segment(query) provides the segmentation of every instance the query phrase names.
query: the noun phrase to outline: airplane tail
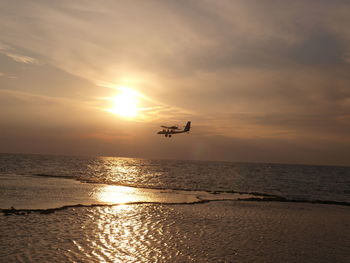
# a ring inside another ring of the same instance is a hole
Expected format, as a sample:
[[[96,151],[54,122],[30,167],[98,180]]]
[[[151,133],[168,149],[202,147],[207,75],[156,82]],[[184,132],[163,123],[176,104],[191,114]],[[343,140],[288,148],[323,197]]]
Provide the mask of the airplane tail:
[[[184,129],[184,132],[189,132],[190,131],[191,121],[188,121]]]

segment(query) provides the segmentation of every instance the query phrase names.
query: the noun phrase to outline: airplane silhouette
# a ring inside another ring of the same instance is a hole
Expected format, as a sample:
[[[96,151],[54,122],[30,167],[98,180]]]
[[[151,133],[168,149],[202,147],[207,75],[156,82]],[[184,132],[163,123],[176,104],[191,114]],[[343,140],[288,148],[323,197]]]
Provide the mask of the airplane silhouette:
[[[182,133],[189,133],[191,126],[191,121],[188,121],[186,125],[183,130],[179,129],[178,126],[159,126],[163,128],[164,129],[160,131],[156,134],[164,134],[166,138],[167,137],[172,137],[172,135]]]

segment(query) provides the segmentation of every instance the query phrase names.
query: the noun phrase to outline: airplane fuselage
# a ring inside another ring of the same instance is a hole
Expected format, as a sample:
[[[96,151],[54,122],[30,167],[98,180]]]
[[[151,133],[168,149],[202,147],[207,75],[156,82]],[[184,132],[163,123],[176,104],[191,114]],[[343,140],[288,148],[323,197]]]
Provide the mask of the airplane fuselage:
[[[188,133],[189,133],[190,129],[190,125],[191,123],[192,122],[188,121],[184,129],[185,130],[177,130],[178,128],[176,126],[167,128],[168,129],[164,129],[158,132],[157,134],[164,134],[166,138],[167,137],[171,137],[173,134]],[[166,127],[165,125],[164,127]]]

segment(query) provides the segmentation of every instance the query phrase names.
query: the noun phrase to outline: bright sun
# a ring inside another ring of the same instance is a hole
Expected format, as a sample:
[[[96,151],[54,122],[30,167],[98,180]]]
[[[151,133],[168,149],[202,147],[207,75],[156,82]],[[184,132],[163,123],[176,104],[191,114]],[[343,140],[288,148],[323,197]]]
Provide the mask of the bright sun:
[[[129,118],[133,118],[137,116],[138,112],[138,93],[135,91],[129,88],[125,87],[121,87],[120,89],[119,87],[120,93],[113,98],[112,97],[113,105],[113,106],[109,111],[119,115],[123,117]]]

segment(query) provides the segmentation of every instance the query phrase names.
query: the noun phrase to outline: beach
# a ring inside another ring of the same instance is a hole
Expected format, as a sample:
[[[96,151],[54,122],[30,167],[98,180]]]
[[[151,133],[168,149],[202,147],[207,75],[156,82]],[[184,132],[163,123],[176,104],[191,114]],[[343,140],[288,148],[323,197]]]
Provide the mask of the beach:
[[[200,204],[176,204],[172,205],[152,204],[137,204],[100,207],[73,207],[46,214],[35,212],[19,215],[0,216],[1,238],[1,262],[345,262],[350,262],[350,212],[349,207],[330,205],[270,202],[213,201]]]

